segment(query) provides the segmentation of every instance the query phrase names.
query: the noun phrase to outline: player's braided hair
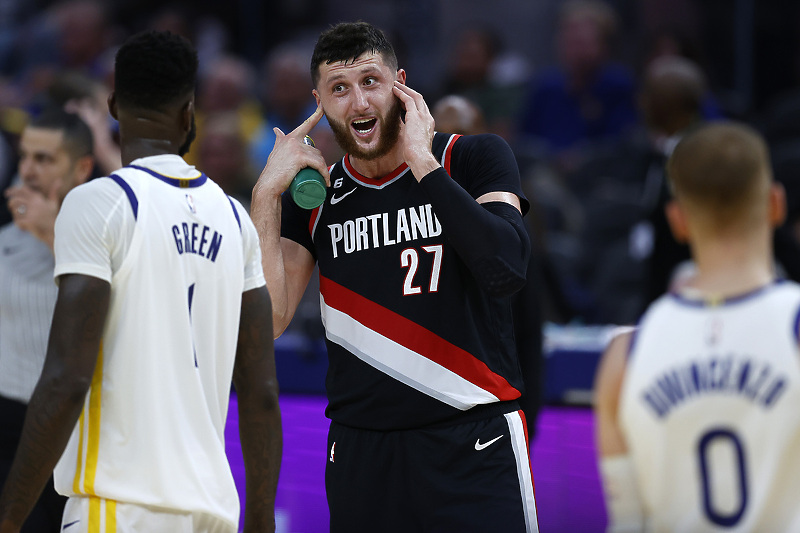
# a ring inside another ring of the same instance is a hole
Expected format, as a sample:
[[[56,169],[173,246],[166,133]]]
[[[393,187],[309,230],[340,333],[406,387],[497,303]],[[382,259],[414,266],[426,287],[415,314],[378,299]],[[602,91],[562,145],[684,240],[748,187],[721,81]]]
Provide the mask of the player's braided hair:
[[[359,21],[360,22],[342,23],[336,24],[321,34],[315,46],[311,61],[311,73],[314,86],[318,83],[320,75],[319,66],[324,62],[328,64],[341,61],[353,60],[365,53],[372,52],[380,54],[387,65],[394,69],[397,69],[397,59],[393,47],[381,30],[368,23]]]
[[[197,53],[189,41],[183,37],[167,31],[154,31],[150,30],[137,34],[124,43],[116,54],[114,79],[116,98],[119,105],[148,109],[162,109],[175,103],[193,92],[196,84],[198,65]]]

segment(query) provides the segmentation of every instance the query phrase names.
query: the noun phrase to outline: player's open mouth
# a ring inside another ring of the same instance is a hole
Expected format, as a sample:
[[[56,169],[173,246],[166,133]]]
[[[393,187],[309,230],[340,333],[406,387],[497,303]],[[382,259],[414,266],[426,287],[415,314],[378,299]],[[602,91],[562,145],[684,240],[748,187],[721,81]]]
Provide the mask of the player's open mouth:
[[[358,134],[362,135],[366,135],[371,133],[377,123],[377,118],[372,118],[370,119],[364,119],[356,120],[352,122],[352,126]]]

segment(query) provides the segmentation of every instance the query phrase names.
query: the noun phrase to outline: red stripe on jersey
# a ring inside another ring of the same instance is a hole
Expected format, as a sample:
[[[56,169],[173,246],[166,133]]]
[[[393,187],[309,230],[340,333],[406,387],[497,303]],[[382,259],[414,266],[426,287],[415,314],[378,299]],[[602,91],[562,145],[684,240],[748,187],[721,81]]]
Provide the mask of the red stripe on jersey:
[[[528,429],[527,422],[524,411],[520,410],[518,412],[522,421],[523,426],[525,434],[526,448],[530,451],[530,447],[529,434]],[[531,478],[533,491],[535,497],[535,482],[532,470],[531,462],[529,460],[529,467],[531,471]],[[538,514],[538,508],[537,510],[537,516]]]
[[[502,376],[493,372],[481,361],[468,352],[450,343],[423,327],[400,315],[373,302],[329,279],[320,275],[320,290],[328,306],[348,315],[373,331],[438,364],[503,401],[517,399],[521,393],[509,384]]]
[[[408,169],[408,165],[404,162],[392,172],[380,178],[368,178],[362,175],[355,170],[350,161],[350,157],[349,154],[344,157],[344,163],[345,167],[353,178],[365,185],[373,187],[384,185],[392,180]]]
[[[309,221],[309,233],[313,239],[314,233],[314,229],[316,222],[319,217],[321,205],[312,210]]]
[[[458,134],[452,136],[447,145],[444,156],[444,168],[449,175],[451,175],[450,168],[451,164],[452,150],[455,143],[462,135]]]

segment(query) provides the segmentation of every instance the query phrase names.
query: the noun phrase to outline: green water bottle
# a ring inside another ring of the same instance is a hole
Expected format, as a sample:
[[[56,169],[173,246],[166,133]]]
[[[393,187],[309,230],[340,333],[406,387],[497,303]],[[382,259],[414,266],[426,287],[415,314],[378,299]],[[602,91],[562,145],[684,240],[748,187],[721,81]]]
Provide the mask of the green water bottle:
[[[294,202],[300,207],[304,209],[313,209],[320,206],[325,200],[327,193],[326,184],[324,178],[317,170],[310,167],[306,167],[299,172],[293,179],[289,187],[290,194]],[[307,134],[303,141],[306,145],[315,146],[313,140]]]

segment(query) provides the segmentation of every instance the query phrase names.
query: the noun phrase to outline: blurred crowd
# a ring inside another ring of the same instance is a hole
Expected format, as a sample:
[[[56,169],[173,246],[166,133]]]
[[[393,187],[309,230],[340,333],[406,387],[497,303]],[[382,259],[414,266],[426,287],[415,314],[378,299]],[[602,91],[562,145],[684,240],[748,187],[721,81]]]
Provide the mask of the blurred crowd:
[[[692,271],[687,248],[671,238],[662,210],[670,195],[662,165],[682,133],[703,122],[724,117],[746,120],[764,132],[771,146],[775,176],[788,190],[789,218],[775,236],[776,266],[785,276],[800,281],[800,85],[748,108],[714,89],[701,39],[679,24],[660,27],[639,39],[634,52],[620,53],[620,36],[630,2],[605,0],[555,1],[553,54],[547,65],[532,65],[505,34],[487,25],[465,24],[447,47],[439,85],[425,92],[440,131],[500,134],[516,153],[525,189],[534,206],[528,220],[535,251],[528,298],[537,299],[537,318],[561,323],[616,324],[633,323],[651,300]],[[273,126],[288,132],[315,109],[308,67],[312,42],[288,38],[293,27],[308,23],[322,27],[331,22],[317,2],[280,2],[271,26],[258,35],[247,33],[247,20],[234,22],[210,2],[168,5],[145,2],[134,9],[133,3],[95,0],[1,0],[0,5],[0,188],[5,189],[15,180],[17,138],[28,119],[52,103],[78,113],[93,130],[98,164],[94,175],[106,175],[120,165],[115,123],[107,113],[106,99],[111,89],[114,52],[127,35],[147,28],[168,29],[188,37],[198,48],[201,72],[197,93],[197,138],[187,158],[245,205],[274,142]],[[324,120],[311,134],[330,164],[343,156]],[[4,201],[0,205],[0,225],[11,220]],[[241,0],[236,7],[265,4]],[[402,68],[404,43],[398,43]],[[396,28],[383,28],[392,36]]]

